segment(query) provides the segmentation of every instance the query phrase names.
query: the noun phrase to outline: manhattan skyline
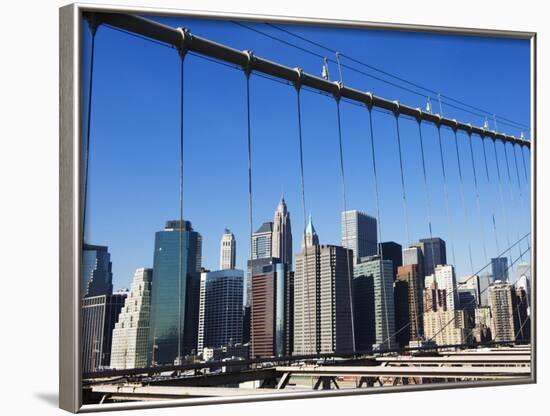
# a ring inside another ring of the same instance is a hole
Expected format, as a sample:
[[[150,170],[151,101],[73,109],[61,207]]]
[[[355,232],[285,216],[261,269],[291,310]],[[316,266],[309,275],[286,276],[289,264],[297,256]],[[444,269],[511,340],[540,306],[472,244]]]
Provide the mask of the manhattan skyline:
[[[168,219],[178,218],[178,163],[177,159],[178,109],[177,94],[178,68],[176,52],[106,28],[98,30],[91,140],[87,243],[109,246],[115,287],[128,287],[137,267],[152,267],[154,235]],[[243,74],[191,55],[185,61],[185,98],[188,123],[185,128],[184,219],[190,220],[203,237],[203,267],[217,269],[220,239],[225,228],[231,229],[237,241],[236,267],[245,271],[249,252],[249,240]],[[344,52],[498,114],[529,123],[529,42],[515,39],[490,39],[444,35],[344,29],[314,28],[287,25],[291,30],[329,45],[345,45]],[[483,227],[477,213],[469,151],[465,135],[458,134],[468,220],[464,220],[452,133],[442,128],[442,135],[453,223],[450,230],[446,215],[435,127],[423,123],[433,234],[448,242],[448,263],[454,263],[451,252],[454,245],[458,278],[471,273],[467,251],[471,240],[475,270],[485,265],[482,244],[482,232],[489,259],[498,255],[490,216],[495,215],[500,251],[529,230],[528,200],[529,188],[522,184],[523,196],[520,200],[512,159],[510,164],[512,183],[509,187],[502,146],[497,148],[504,189],[499,195],[494,155],[490,143],[486,143],[491,183],[485,180],[480,138],[474,137],[474,157],[478,173]],[[253,178],[253,232],[265,221],[270,221],[279,195],[283,192],[293,221],[293,255],[297,254],[304,223],[300,194],[294,88],[253,76],[251,81],[252,105]],[[406,235],[396,152],[394,119],[390,114],[373,112],[379,174],[381,241],[396,241],[404,247],[429,235],[416,122],[400,119],[409,215],[410,241]],[[321,240],[326,244],[341,245],[340,215],[343,210],[337,152],[335,100],[306,91],[302,92],[306,206],[306,216],[312,213]],[[376,217],[367,110],[345,103],[341,104],[348,209],[356,209]],[[195,33],[220,41],[231,31],[231,47],[254,50],[258,55],[320,74],[322,61],[302,54],[227,22],[157,18],[174,26],[185,25]],[[426,100],[343,69],[344,84],[372,91],[376,94],[424,108]],[[483,120],[443,106],[443,114],[481,125]],[[498,129],[519,136],[519,132],[501,124]],[[338,80],[338,68],[330,67],[331,79]],[[526,215],[520,221],[514,213],[521,209]],[[512,102],[504,98],[511,94],[518,98]],[[483,57],[484,65],[473,64]],[[436,112],[439,104],[431,102]]]

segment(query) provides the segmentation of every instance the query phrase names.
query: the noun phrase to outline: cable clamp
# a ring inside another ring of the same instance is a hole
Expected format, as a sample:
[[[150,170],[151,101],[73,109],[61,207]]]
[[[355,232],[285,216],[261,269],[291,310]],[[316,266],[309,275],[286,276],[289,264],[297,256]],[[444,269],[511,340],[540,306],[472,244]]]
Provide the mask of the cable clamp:
[[[295,88],[299,91],[301,89],[303,74],[303,69],[299,67],[297,67],[293,69],[296,71],[297,75],[296,79],[294,83]]]
[[[344,87],[343,83],[340,81],[335,81],[334,84],[335,84],[337,88],[334,94],[334,96],[337,102],[339,102],[341,98],[342,94],[342,90]]]
[[[468,130],[468,135],[471,136],[473,131],[473,128],[471,123],[469,123],[467,124]],[[455,119],[455,122],[458,128],[458,123]]]
[[[96,14],[92,12],[92,13],[87,14],[86,18],[92,37],[96,35],[95,34],[99,25],[99,23]]]
[[[396,100],[392,102],[395,106],[395,109],[393,111],[394,115],[396,118],[400,116],[400,105],[399,101]]]
[[[244,72],[247,78],[249,78],[249,77],[252,72],[253,66],[254,66],[255,58],[253,51],[249,50],[244,50],[243,53],[247,56],[247,60],[244,66],[243,67]]]
[[[416,107],[416,110],[418,113],[416,117],[418,123],[421,123],[422,119],[423,112],[422,109],[418,107],[417,109]]]
[[[451,127],[454,132],[455,132],[455,134],[458,129],[458,123],[457,119],[452,119],[451,121],[455,124]],[[441,121],[441,116],[439,115],[438,114],[439,118],[439,124]]]
[[[366,92],[366,96],[368,97],[366,104],[369,110],[370,111],[374,105],[374,97],[373,93],[370,92]]]
[[[180,43],[177,49],[179,54],[182,59],[186,56],[192,36],[188,29],[182,27],[178,27],[176,30],[180,33],[181,37]]]

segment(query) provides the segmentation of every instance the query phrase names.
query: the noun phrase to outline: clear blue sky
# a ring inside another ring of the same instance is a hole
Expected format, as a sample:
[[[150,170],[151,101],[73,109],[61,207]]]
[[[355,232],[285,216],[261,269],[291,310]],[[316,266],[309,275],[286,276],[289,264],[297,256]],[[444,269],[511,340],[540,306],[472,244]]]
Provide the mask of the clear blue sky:
[[[136,268],[153,266],[154,232],[162,229],[165,221],[179,216],[179,58],[176,51],[102,26],[97,31],[92,114],[87,242],[109,246],[112,257],[115,288],[128,286]],[[203,266],[218,269],[219,241],[225,227],[231,228],[237,239],[237,266],[244,269],[249,252],[245,79],[242,72],[189,55],[185,63],[185,148],[184,215],[203,236]],[[528,40],[504,39],[287,25],[290,30],[380,68],[445,94],[524,124],[530,124],[530,50]],[[451,244],[455,247],[458,277],[471,273],[468,257],[468,241],[472,246],[475,270],[487,263],[483,251],[483,239],[490,258],[498,253],[491,220],[494,212],[500,250],[529,231],[529,190],[524,179],[522,161],[518,158],[521,188],[520,198],[512,150],[508,147],[512,188],[508,180],[502,144],[497,143],[503,185],[502,200],[499,191],[492,142],[486,142],[491,184],[487,182],[480,138],[474,135],[474,158],[478,176],[482,216],[478,216],[467,136],[458,133],[467,215],[462,210],[453,132],[442,128],[443,147],[450,197],[452,227],[447,220],[436,128],[423,123],[433,234],[448,241],[448,262],[452,262]],[[255,76],[251,77],[254,228],[271,219],[282,191],[291,213],[295,252],[299,246],[303,221],[301,208],[296,103],[294,88]],[[339,244],[342,203],[335,99],[303,90],[302,95],[306,203],[322,243]],[[407,245],[394,117],[376,110],[373,114],[380,191],[382,239]],[[375,204],[367,109],[341,102],[348,209],[359,209],[375,216]],[[239,49],[248,49],[262,57],[320,75],[322,60],[229,22],[165,18],[156,19],[172,26],[187,26],[193,33]],[[400,121],[411,240],[428,237],[426,199],[416,122],[402,117]],[[342,74],[346,84],[408,105],[425,107],[426,99],[345,69]],[[259,23],[249,25],[332,58],[331,54],[298,41]],[[444,106],[444,115],[482,126],[481,118]],[[87,29],[83,40],[85,72],[89,61],[89,36]],[[519,131],[500,124],[499,130],[519,136]],[[330,66],[332,80],[338,79],[337,67]],[[518,149],[516,154],[529,163],[527,150],[522,156]],[[520,255],[517,247],[512,254],[513,260]],[[84,91],[89,80],[84,73]]]

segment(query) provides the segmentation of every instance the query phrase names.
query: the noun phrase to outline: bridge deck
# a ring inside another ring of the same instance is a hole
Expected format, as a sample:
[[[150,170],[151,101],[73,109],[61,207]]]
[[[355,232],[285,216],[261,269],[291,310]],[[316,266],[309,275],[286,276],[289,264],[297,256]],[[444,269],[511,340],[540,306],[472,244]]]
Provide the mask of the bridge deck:
[[[441,367],[415,366],[398,367],[394,366],[357,367],[347,366],[289,366],[287,367],[275,367],[278,372],[316,376],[352,376],[389,377],[393,376],[398,377],[419,377],[442,378],[497,378],[526,377],[530,376],[530,366],[524,366],[518,367],[512,366],[474,367],[470,366],[450,367],[445,366]]]

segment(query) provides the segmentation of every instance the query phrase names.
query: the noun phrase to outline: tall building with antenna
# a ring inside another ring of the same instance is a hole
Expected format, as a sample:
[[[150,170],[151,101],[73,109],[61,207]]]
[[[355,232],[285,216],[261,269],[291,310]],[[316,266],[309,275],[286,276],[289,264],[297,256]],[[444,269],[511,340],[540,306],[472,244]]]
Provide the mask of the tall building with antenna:
[[[296,258],[296,269],[294,277],[294,343],[293,354],[337,353],[348,353],[354,351],[354,343],[351,282],[352,251],[340,246],[328,245],[319,245],[319,240],[310,217],[306,230],[305,240],[302,245],[302,251]]]
[[[293,259],[292,240],[292,236],[290,214],[283,196],[282,195],[274,214],[271,245],[272,251],[271,257],[279,258],[281,262],[288,265],[292,268]]]
[[[236,265],[236,241],[233,233],[229,229],[225,229],[221,239],[220,246],[220,270],[235,269]]]

